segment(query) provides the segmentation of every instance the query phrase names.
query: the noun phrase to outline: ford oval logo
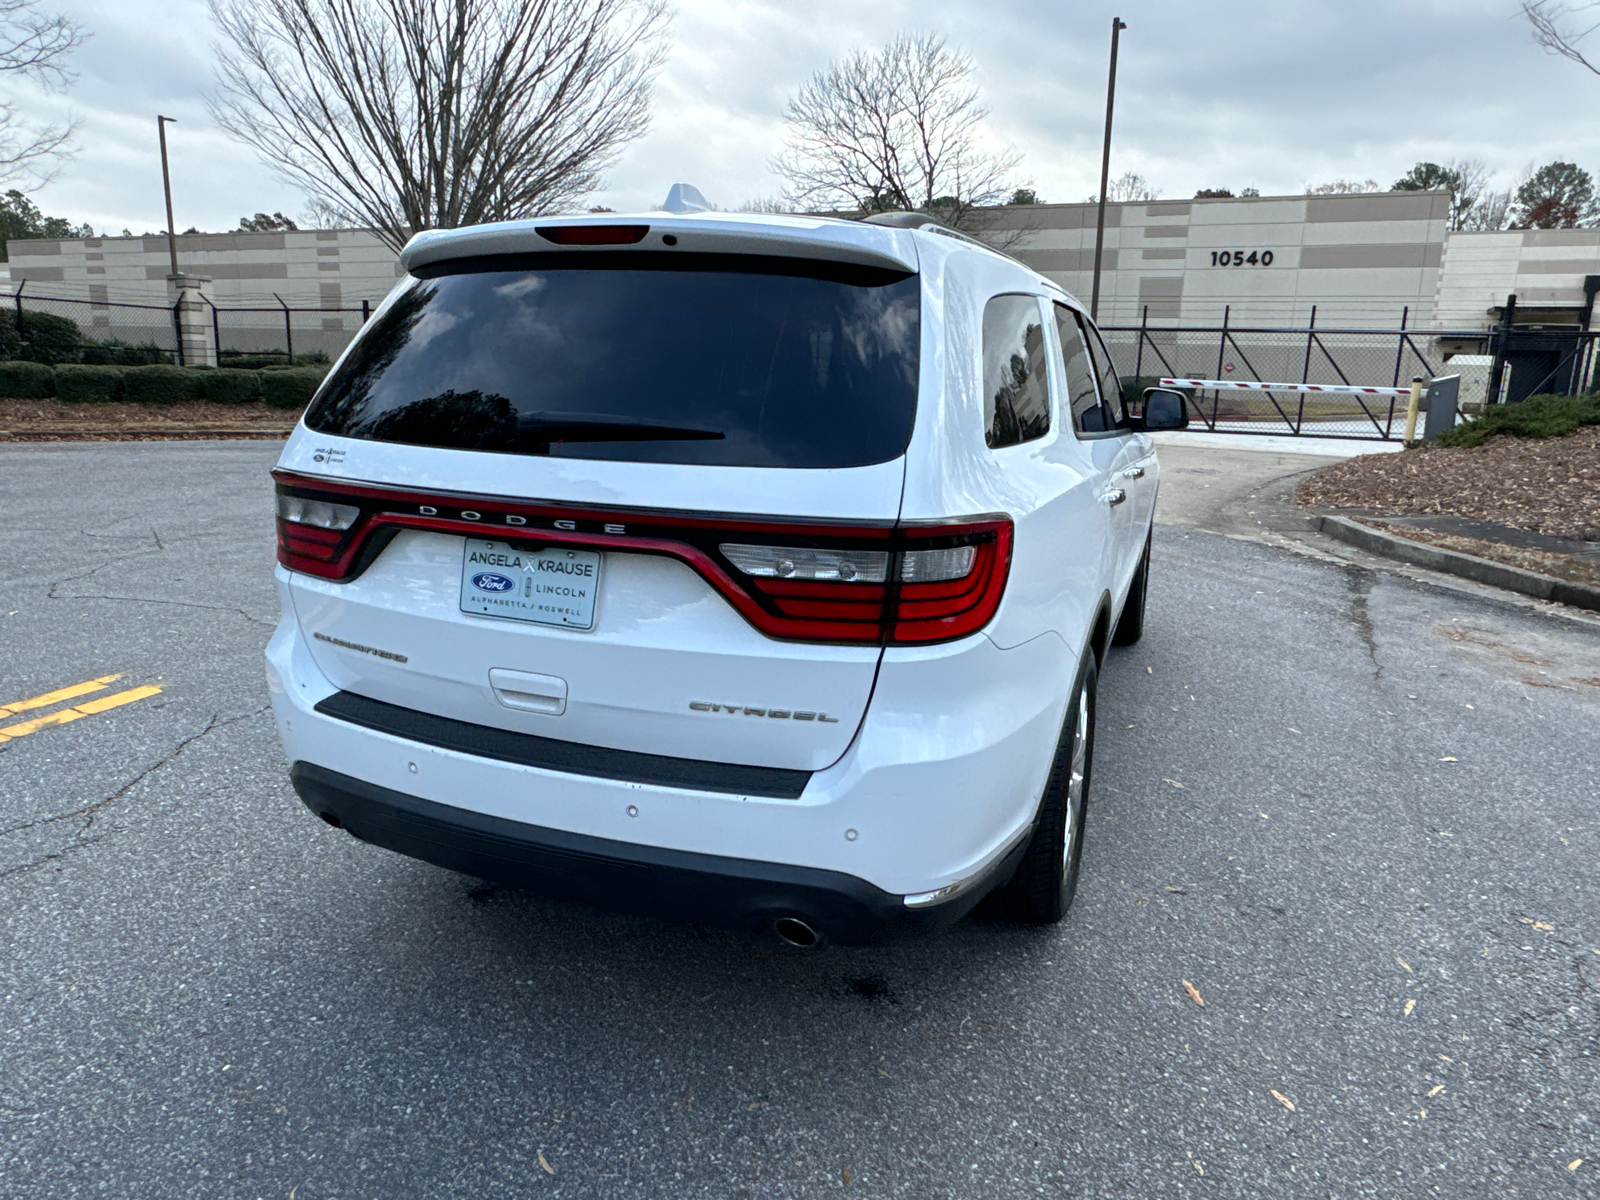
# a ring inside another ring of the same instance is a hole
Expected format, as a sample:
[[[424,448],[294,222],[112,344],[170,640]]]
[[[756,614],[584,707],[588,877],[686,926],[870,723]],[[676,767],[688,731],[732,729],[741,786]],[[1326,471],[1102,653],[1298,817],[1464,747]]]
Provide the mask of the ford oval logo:
[[[479,573],[472,577],[471,582],[478,589],[489,592],[505,592],[513,589],[515,585],[511,579],[495,573]]]

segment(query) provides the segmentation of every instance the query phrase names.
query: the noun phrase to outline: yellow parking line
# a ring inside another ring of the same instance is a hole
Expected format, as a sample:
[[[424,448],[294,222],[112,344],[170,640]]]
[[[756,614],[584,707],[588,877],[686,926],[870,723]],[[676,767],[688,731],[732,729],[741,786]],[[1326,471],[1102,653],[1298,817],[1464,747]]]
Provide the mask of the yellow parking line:
[[[63,724],[125,705],[162,692],[161,687],[146,685],[117,693],[23,722],[0,728],[0,743],[18,738],[50,726]]]
[[[50,692],[28,699],[0,706],[0,717],[12,715],[21,712],[43,707],[82,695],[101,690],[110,683],[122,677],[119,673],[103,677]]]

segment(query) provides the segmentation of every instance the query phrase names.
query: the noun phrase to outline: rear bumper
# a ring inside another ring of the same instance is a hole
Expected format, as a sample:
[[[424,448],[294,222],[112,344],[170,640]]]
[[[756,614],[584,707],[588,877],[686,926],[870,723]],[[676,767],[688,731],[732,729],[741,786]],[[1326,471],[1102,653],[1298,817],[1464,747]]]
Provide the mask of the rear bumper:
[[[549,829],[442,804],[384,788],[301,761],[293,766],[290,779],[303,802],[317,815],[366,842],[472,876],[595,907],[691,921],[760,933],[785,916],[803,921],[827,941],[845,944],[872,943],[903,932],[943,928],[966,914],[999,881],[1009,877],[1025,848],[1022,842],[992,867],[988,876],[944,905],[920,910],[906,909],[902,897],[840,872],[665,849]]]
[[[562,762],[521,753],[528,738],[506,751],[493,730],[474,730],[472,739],[440,736],[437,729],[379,728],[327,711],[339,689],[319,670],[294,614],[285,583],[283,618],[267,649],[267,674],[278,731],[288,759],[401,795],[522,828],[568,835],[623,850],[602,856],[631,862],[661,852],[717,863],[770,864],[766,879],[814,878],[855,880],[881,896],[920,896],[958,885],[957,897],[980,891],[1031,826],[1057,739],[1074,663],[1054,634],[1002,652],[982,634],[963,643],[886,652],[867,719],[840,761],[810,774],[797,795],[743,782],[735,793],[701,777],[671,780],[620,768],[611,755],[591,754],[589,762]]]

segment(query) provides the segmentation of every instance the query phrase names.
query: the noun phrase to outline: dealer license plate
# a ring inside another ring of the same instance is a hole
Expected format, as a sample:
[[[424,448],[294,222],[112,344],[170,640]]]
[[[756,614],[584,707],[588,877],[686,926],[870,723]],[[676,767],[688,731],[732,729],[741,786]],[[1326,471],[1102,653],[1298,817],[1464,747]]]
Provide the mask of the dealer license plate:
[[[551,547],[535,551],[516,549],[504,542],[468,538],[465,544],[459,608],[464,612],[583,630],[593,629],[602,555],[597,552]]]

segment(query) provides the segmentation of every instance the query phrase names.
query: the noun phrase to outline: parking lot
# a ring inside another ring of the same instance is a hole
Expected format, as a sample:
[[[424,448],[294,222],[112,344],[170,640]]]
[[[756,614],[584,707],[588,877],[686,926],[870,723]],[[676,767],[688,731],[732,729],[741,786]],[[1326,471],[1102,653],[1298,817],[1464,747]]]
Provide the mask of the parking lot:
[[[841,1191],[876,1197],[1600,1196],[1600,633],[1593,626],[1173,524],[1157,526],[1148,633],[1105,665],[1082,883],[1068,921],[1041,931],[974,917],[940,938],[880,948],[801,951],[716,931],[553,905],[368,847],[317,820],[294,798],[268,710],[261,652],[276,619],[268,471],[279,442],[0,446],[0,1194],[21,1197],[803,1197]]]

